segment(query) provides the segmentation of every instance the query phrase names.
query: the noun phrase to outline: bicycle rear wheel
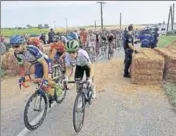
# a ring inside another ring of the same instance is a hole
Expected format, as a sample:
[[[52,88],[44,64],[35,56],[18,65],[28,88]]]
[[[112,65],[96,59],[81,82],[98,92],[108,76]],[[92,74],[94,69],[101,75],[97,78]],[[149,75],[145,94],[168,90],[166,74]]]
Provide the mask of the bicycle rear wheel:
[[[43,122],[46,116],[48,106],[47,105],[47,99],[44,93],[40,93],[39,91],[36,91],[29,99],[26,104],[24,112],[24,123],[27,129],[32,130],[34,130],[38,128]],[[38,116],[36,115],[32,115],[33,119],[31,120],[29,119],[28,114],[29,113],[31,113],[32,112],[40,112]],[[30,112],[28,110],[31,104],[32,107],[31,103],[35,98],[34,109]],[[38,96],[39,98],[39,106],[35,107],[36,105],[36,101]],[[43,99],[44,103],[44,107],[42,110],[41,106],[41,103]],[[43,110],[43,114],[42,112]],[[41,115],[41,119],[40,117]]]
[[[78,93],[75,100],[74,104],[73,113],[73,123],[74,129],[76,132],[80,132],[83,126],[85,113],[85,97],[83,93],[79,93],[78,91]],[[77,115],[78,113],[76,112],[82,112],[82,116],[80,120],[80,122],[79,120],[77,125],[77,119],[78,121]]]

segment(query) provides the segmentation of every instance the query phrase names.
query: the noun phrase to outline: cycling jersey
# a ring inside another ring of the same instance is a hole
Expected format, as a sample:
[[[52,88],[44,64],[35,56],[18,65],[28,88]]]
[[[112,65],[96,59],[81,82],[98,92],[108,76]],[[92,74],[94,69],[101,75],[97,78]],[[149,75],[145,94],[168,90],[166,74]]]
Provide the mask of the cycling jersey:
[[[44,73],[43,70],[43,65],[39,62],[43,59],[45,59],[45,60],[47,63],[49,67],[49,73],[51,73],[51,68],[49,64],[49,61],[48,56],[38,49],[36,46],[32,45],[27,45],[26,47],[26,51],[23,52],[25,53],[18,53],[14,52],[15,57],[16,57],[19,64],[23,64],[23,61],[25,61],[30,63],[34,63],[35,65],[35,78],[42,78]]]
[[[107,36],[108,42],[112,42],[114,38],[113,35],[109,35],[108,38]]]
[[[78,35],[76,34],[78,33],[72,32],[68,34],[67,37],[68,40],[74,40],[72,39],[77,40],[78,40]]]
[[[76,59],[76,63],[75,76],[75,80],[81,79],[82,80],[84,75],[84,71],[86,73],[86,77],[89,78],[90,76],[90,68],[89,66],[91,63],[88,53],[84,50],[83,49],[79,49],[77,53],[78,53],[78,55]]]
[[[78,51],[78,55],[76,59],[76,65],[80,66],[84,66],[92,64],[91,63],[88,53],[83,49],[79,49]]]
[[[92,41],[96,41],[96,35],[95,34],[92,34],[88,35],[88,40],[92,42]]]
[[[36,46],[32,45],[30,45],[26,46],[27,50],[23,53],[17,53],[15,52],[14,54],[20,64],[23,60],[24,60],[30,63],[37,63],[37,61],[39,61],[44,58],[45,59],[47,60],[48,58],[48,56],[38,49]]]

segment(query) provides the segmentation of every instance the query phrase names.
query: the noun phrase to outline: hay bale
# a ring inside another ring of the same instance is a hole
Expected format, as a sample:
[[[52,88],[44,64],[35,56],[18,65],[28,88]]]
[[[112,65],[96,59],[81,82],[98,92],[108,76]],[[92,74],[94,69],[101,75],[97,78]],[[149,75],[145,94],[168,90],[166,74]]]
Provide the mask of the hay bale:
[[[132,66],[132,82],[136,84],[145,85],[154,84],[158,84],[162,82],[163,75],[164,63],[164,58],[156,52],[155,51],[151,49],[144,48],[140,50],[141,52],[142,53],[134,54],[133,53]]]
[[[13,50],[10,51],[6,53],[2,56],[2,66],[1,64],[2,69],[6,70],[6,73],[9,75],[15,75],[19,74],[19,66],[17,62],[17,59],[15,58]],[[30,65],[31,64],[26,62],[24,63],[25,71],[26,73],[28,69]],[[35,73],[34,72],[34,68],[31,69],[31,74]]]
[[[164,79],[167,81],[174,82],[176,82],[176,48],[172,47],[168,47],[170,48],[156,48],[155,51],[156,51],[164,57],[165,61],[164,75]]]

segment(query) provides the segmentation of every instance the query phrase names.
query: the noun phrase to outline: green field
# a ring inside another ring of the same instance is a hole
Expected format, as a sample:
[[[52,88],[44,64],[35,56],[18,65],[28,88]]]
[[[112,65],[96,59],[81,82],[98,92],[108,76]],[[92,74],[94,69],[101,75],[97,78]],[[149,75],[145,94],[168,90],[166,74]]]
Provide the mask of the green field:
[[[41,34],[43,32],[48,33],[49,31],[49,29],[42,29],[36,28],[32,28],[30,29],[1,29],[1,34],[6,37],[10,37],[10,36],[18,34],[22,35],[27,33],[34,34]],[[114,25],[110,26],[112,25],[107,26],[109,25],[105,26],[104,27],[104,28],[109,29],[116,29],[119,28],[117,29],[121,28],[117,25],[118,26]],[[66,31],[65,28],[57,28],[56,27],[55,32],[64,32]],[[86,29],[95,29],[94,26],[85,26]],[[137,25],[134,27],[139,29],[145,27],[143,26]],[[68,29],[78,29],[81,27],[75,27],[73,28],[74,27]],[[126,25],[122,25],[123,30],[125,27],[127,27]],[[97,26],[96,30],[97,28],[97,30],[101,28],[100,26]]]
[[[29,29],[1,29],[1,34],[6,37],[10,37],[10,36],[18,34],[21,35],[28,33],[31,34],[41,34],[43,32],[48,33],[49,31],[49,29],[44,29],[33,28]],[[65,30],[63,29],[56,29],[56,32],[63,31]]]
[[[176,36],[160,36],[158,44],[158,47],[164,47],[168,45],[174,41],[176,40]],[[176,46],[176,45],[175,44],[175,46]]]

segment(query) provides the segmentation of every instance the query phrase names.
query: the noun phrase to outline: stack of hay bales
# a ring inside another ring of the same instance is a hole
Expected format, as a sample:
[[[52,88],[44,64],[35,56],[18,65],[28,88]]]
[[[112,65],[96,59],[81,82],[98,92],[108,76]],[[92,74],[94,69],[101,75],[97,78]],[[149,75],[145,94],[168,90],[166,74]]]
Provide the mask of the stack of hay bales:
[[[164,58],[155,51],[151,49],[145,48],[144,48],[140,50],[141,52],[142,53],[133,54],[132,65],[132,82],[138,84],[142,85],[157,84],[162,83],[163,76],[164,64]]]
[[[155,51],[156,51],[164,57],[165,61],[164,76],[164,80],[171,82],[176,82],[176,48],[172,47],[168,47],[170,48],[156,48]]]
[[[15,75],[19,74],[19,66],[17,62],[17,59],[15,58],[13,49],[10,49],[10,51],[5,53],[1,58],[2,59],[1,68],[5,70],[8,75]],[[25,68],[25,71],[26,73],[30,65],[29,63],[25,62],[24,64]],[[31,74],[35,73],[34,72],[34,68],[31,69]]]

